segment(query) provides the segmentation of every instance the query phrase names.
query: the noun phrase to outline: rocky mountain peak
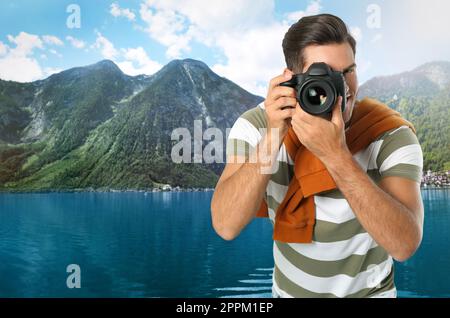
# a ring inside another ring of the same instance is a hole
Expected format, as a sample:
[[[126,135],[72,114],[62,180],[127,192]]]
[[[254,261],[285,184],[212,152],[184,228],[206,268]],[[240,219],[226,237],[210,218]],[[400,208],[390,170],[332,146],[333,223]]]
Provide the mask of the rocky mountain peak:
[[[438,85],[440,89],[444,89],[446,87],[450,84],[450,62],[443,61],[439,62],[431,62],[423,65],[412,71],[416,73],[422,74],[428,79],[432,82]]]

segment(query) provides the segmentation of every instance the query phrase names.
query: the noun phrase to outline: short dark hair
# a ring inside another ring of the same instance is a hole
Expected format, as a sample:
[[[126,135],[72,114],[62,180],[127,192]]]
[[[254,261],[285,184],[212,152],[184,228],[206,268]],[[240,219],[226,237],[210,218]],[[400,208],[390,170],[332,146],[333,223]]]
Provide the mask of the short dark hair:
[[[285,36],[282,43],[283,50],[287,67],[289,69],[296,73],[301,73],[304,63],[304,50],[307,46],[314,45],[340,44],[348,42],[352,49],[354,54],[356,54],[356,41],[350,33],[345,23],[339,17],[329,14],[321,14],[317,15],[304,17],[290,27]]]

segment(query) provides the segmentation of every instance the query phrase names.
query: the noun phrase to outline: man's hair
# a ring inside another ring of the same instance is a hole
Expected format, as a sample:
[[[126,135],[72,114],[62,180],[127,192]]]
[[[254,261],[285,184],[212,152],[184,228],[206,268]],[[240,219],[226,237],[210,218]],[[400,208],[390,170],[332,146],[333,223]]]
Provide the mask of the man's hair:
[[[290,27],[285,36],[282,43],[283,50],[287,67],[289,69],[296,73],[302,72],[304,64],[304,50],[307,46],[314,45],[341,44],[347,42],[351,47],[355,55],[356,53],[356,41],[350,33],[345,23],[339,17],[329,14],[321,14],[317,15],[304,17]]]

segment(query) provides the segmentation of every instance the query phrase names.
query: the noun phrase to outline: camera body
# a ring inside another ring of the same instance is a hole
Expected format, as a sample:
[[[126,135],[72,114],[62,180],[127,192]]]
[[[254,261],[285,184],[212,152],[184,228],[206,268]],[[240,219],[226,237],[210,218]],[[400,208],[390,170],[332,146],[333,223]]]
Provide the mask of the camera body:
[[[296,97],[298,102],[303,110],[312,115],[327,117],[329,117],[336,102],[338,97],[343,96],[341,108],[343,113],[346,107],[346,83],[342,72],[337,71],[333,71],[329,65],[325,63],[313,63],[305,73],[294,75],[291,80],[280,84],[280,86],[290,87],[296,90]]]

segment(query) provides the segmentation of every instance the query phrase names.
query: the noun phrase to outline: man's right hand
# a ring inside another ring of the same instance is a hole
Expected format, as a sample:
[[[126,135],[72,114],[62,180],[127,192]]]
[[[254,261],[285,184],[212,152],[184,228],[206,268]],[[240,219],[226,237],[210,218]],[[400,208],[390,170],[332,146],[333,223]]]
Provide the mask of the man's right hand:
[[[230,156],[223,172],[216,186],[211,202],[211,212],[213,228],[223,239],[232,240],[252,221],[261,205],[269,181],[274,169],[280,146],[289,128],[289,121],[294,114],[297,103],[294,88],[278,86],[283,82],[290,80],[292,76],[292,72],[286,70],[285,74],[276,77],[271,80],[269,89],[265,104],[268,133],[264,135],[257,145],[256,150],[250,154],[249,162],[243,157]],[[271,129],[278,129],[279,139],[271,138],[275,131]]]
[[[283,87],[278,85],[291,79],[294,74],[290,70],[286,69],[284,73],[272,79],[270,82],[267,96],[264,102],[267,119],[267,127],[269,132],[272,128],[278,130],[280,140],[283,140],[290,126],[290,121],[295,112],[295,108],[297,104],[296,93],[294,89],[290,87]]]

